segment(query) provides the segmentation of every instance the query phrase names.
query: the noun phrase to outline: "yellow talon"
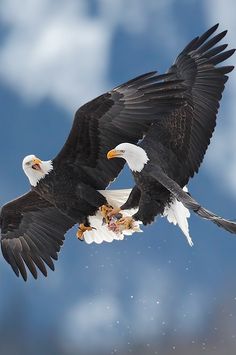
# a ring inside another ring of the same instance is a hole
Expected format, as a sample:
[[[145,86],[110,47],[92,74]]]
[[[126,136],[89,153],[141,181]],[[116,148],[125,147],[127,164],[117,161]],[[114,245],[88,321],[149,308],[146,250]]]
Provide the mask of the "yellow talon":
[[[122,229],[132,229],[133,227],[134,219],[131,217],[123,217],[117,221],[116,224],[123,227]]]
[[[77,238],[82,241],[84,238],[83,236],[84,232],[93,230],[94,228],[90,226],[85,226],[84,224],[80,224],[76,234]]]
[[[115,208],[111,208],[113,209],[109,212],[108,211],[108,216],[110,219],[114,216],[116,216],[119,212],[120,214],[121,208],[119,207]]]
[[[100,207],[100,211],[104,220],[105,223],[107,224],[111,221],[112,217],[118,214],[121,210],[120,208],[113,208],[112,206],[108,205],[103,205]]]
[[[109,205],[103,205],[100,207],[100,211],[104,220],[106,224],[108,224],[110,220],[109,215],[110,212],[112,211],[113,207]]]

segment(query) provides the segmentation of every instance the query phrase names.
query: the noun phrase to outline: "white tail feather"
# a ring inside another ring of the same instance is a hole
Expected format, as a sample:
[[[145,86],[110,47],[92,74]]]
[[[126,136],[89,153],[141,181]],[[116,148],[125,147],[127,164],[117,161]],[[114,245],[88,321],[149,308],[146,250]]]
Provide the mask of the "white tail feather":
[[[106,199],[108,203],[109,204],[115,208],[119,207],[126,202],[131,192],[131,189],[122,189],[118,190],[99,190],[98,192],[102,194]]]
[[[118,234],[108,229],[107,225],[103,225],[103,218],[100,211],[98,210],[95,216],[89,216],[88,220],[91,226],[96,229],[89,231],[84,232],[84,241],[89,244],[94,242],[99,244],[105,241],[107,242],[111,242],[114,240],[123,240],[125,235],[131,235],[136,231],[129,229],[131,230],[125,230],[121,233]],[[108,203],[115,208],[119,207],[126,202],[131,191],[131,189],[123,189],[119,190],[98,190],[106,199]],[[133,209],[129,210],[122,211],[122,215],[126,217],[127,216],[131,216],[137,211]],[[140,230],[136,230],[139,232]]]
[[[190,246],[193,246],[193,243],[191,237],[189,233],[189,229],[187,217],[188,218],[190,217],[190,213],[188,209],[180,202],[176,199],[174,199],[171,204],[167,207],[166,207],[162,216],[167,217],[168,222],[173,223],[174,225],[178,224],[184,235],[185,235]],[[188,190],[186,186],[182,189],[187,192]]]

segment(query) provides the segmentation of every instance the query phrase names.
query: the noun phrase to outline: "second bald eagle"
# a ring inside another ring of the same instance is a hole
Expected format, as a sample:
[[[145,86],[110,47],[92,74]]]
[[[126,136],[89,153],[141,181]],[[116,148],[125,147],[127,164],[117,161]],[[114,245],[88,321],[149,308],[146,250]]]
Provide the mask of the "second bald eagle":
[[[226,74],[233,70],[233,66],[224,66],[218,67],[217,65],[232,55],[234,50],[224,51],[227,45],[212,46],[219,42],[225,35],[226,31],[208,39],[217,30],[217,24],[201,36],[194,39],[180,54],[169,72],[175,75],[175,79],[180,78],[184,79],[183,85],[187,88],[184,94],[188,104],[177,110],[163,119],[153,124],[144,138],[138,146],[128,143],[121,143],[107,154],[108,158],[122,158],[126,160],[133,173],[136,184],[126,202],[120,209],[127,209],[138,208],[138,212],[133,215],[134,220],[140,220],[145,224],[153,223],[155,216],[163,215],[167,208],[176,200],[180,201],[186,208],[192,210],[200,216],[213,222],[231,233],[236,233],[236,222],[230,221],[220,217],[204,208],[182,189],[198,170],[210,141],[216,122],[216,116],[225,83],[228,78]],[[191,244],[187,228],[184,232]],[[182,218],[187,223],[185,210]],[[129,224],[129,219],[122,221]]]

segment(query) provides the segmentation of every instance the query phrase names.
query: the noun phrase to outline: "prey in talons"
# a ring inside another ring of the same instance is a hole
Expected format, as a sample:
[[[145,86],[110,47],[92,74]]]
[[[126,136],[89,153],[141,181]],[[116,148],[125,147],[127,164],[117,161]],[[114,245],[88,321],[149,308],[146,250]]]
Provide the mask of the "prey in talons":
[[[140,230],[139,226],[136,226],[137,222],[130,216],[126,216],[121,213],[121,211],[122,211],[120,207],[114,207],[110,205],[103,205],[100,207],[100,211],[102,215],[103,221],[103,225],[107,225],[107,228],[117,234],[117,235],[122,233],[125,231],[140,231]]]
[[[112,217],[108,224],[108,229],[112,231],[117,234],[120,234],[124,232],[124,231],[133,233],[134,232],[139,232],[141,231],[138,223],[130,216],[125,216],[120,213],[114,217]],[[119,216],[119,218],[116,217]]]
[[[100,207],[100,211],[102,215],[103,220],[103,224],[109,224],[109,223],[114,216],[117,219],[121,218],[123,216],[120,214],[120,210],[122,210],[118,207],[119,208],[114,208],[110,205],[106,204]]]
[[[125,230],[131,230],[135,231],[136,226],[135,225],[136,221],[130,216],[124,217],[123,215],[123,217],[119,219],[115,222],[112,223],[117,225],[115,226],[118,228],[119,232],[123,232]],[[112,228],[112,225],[111,224],[111,227],[109,223],[108,228]]]
[[[131,229],[133,225],[133,223],[136,221],[131,217],[123,217],[121,218],[117,221],[117,223],[118,225],[124,227],[124,229]]]

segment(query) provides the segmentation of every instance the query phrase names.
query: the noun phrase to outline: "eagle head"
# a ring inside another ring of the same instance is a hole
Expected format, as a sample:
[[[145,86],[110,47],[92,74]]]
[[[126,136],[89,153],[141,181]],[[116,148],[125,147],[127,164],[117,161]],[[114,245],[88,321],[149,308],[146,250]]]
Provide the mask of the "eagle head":
[[[31,185],[35,187],[39,181],[45,177],[53,168],[52,162],[51,160],[47,161],[43,161],[38,158],[34,155],[29,155],[24,158],[22,163],[22,167],[29,180]]]
[[[147,164],[147,163],[149,159],[144,149],[143,149],[139,146],[129,143],[121,143],[113,149],[108,152],[107,154],[107,158],[110,159],[117,158],[121,158],[125,159],[128,165],[132,171],[135,171],[139,172],[143,169],[145,164]]]

